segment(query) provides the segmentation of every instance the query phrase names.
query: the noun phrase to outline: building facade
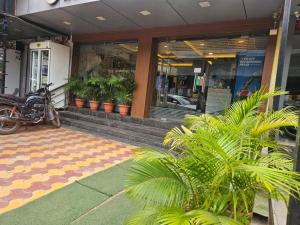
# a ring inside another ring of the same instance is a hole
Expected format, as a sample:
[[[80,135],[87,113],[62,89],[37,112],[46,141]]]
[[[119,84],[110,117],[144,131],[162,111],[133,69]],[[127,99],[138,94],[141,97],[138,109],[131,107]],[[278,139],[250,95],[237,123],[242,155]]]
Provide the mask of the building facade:
[[[101,75],[108,75],[125,72],[133,75],[137,84],[132,104],[131,116],[139,118],[152,117],[163,119],[180,119],[187,113],[191,114],[204,112],[211,113],[220,113],[234,100],[245,97],[261,87],[268,89],[273,89],[277,86],[276,77],[280,53],[282,32],[281,24],[284,0],[267,0],[263,1],[249,0],[242,1],[238,0],[219,1],[215,0],[202,1],[192,0],[103,0],[99,1],[91,0],[16,0],[16,15],[25,20],[56,31],[61,34],[68,36],[73,43],[71,72],[72,76],[89,73],[97,73]],[[297,61],[297,55],[291,62]],[[290,81],[293,87],[296,81]],[[295,17],[291,15],[292,20],[296,21]],[[292,7],[298,8],[297,4]]]

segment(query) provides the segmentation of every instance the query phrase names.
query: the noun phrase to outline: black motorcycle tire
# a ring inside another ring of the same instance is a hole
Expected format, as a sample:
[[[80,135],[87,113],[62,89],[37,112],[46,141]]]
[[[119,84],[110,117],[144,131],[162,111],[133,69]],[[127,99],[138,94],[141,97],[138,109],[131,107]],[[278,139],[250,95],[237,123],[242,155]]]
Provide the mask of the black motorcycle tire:
[[[9,129],[4,129],[6,128],[1,127],[1,123],[0,126],[0,135],[7,135],[15,133],[19,128],[20,126],[20,122],[16,122],[14,126],[13,127]],[[11,108],[11,106],[1,105],[0,106],[0,112],[4,110],[11,111],[12,106]],[[17,117],[19,117],[17,112],[15,115]]]
[[[59,128],[61,127],[61,123],[59,114],[54,108],[53,111],[54,119],[51,121],[53,126],[57,127],[58,128]]]

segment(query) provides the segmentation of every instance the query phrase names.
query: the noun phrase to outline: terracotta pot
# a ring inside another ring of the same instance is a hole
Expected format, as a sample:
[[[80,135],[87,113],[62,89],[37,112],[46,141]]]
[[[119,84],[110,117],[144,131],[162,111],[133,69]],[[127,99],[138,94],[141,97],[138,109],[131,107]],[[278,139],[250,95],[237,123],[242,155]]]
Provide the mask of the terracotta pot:
[[[107,113],[111,113],[113,110],[114,104],[112,103],[106,103],[102,104],[104,105],[104,111]]]
[[[119,112],[122,117],[123,115],[123,117],[128,115],[129,111],[129,106],[127,105],[119,105]]]
[[[90,106],[90,110],[93,111],[97,111],[99,107],[99,103],[101,103],[99,101],[95,101],[91,100],[92,101],[89,101]]]
[[[83,108],[84,103],[84,99],[79,98],[75,98],[75,104],[77,108]]]

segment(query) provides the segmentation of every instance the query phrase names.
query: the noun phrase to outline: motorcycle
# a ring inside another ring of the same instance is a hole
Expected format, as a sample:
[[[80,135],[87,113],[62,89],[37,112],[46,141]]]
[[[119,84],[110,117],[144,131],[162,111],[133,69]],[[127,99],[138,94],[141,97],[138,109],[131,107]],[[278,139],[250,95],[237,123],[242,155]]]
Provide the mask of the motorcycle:
[[[27,94],[24,98],[17,97],[13,95],[0,94],[0,134],[5,135],[15,133],[22,124],[37,124],[43,121],[51,121],[56,128],[61,126],[59,115],[51,101],[51,93],[48,88],[52,85],[52,83],[46,85],[35,92],[31,92]]]

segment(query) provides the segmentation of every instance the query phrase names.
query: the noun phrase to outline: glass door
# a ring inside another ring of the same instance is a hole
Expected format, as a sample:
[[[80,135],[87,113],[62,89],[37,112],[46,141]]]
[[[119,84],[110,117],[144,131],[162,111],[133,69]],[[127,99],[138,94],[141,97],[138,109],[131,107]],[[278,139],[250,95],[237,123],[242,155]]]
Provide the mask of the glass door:
[[[32,50],[31,53],[31,72],[30,87],[30,91],[32,91],[33,92],[38,90],[39,86],[39,51],[37,50]]]
[[[41,69],[40,67],[41,75],[41,86],[44,86],[48,84],[49,80],[49,50],[42,50],[41,53]]]
[[[4,50],[2,47],[0,50],[0,93],[4,93],[5,87],[5,82],[4,84],[5,78],[4,80],[5,76],[5,63]]]

